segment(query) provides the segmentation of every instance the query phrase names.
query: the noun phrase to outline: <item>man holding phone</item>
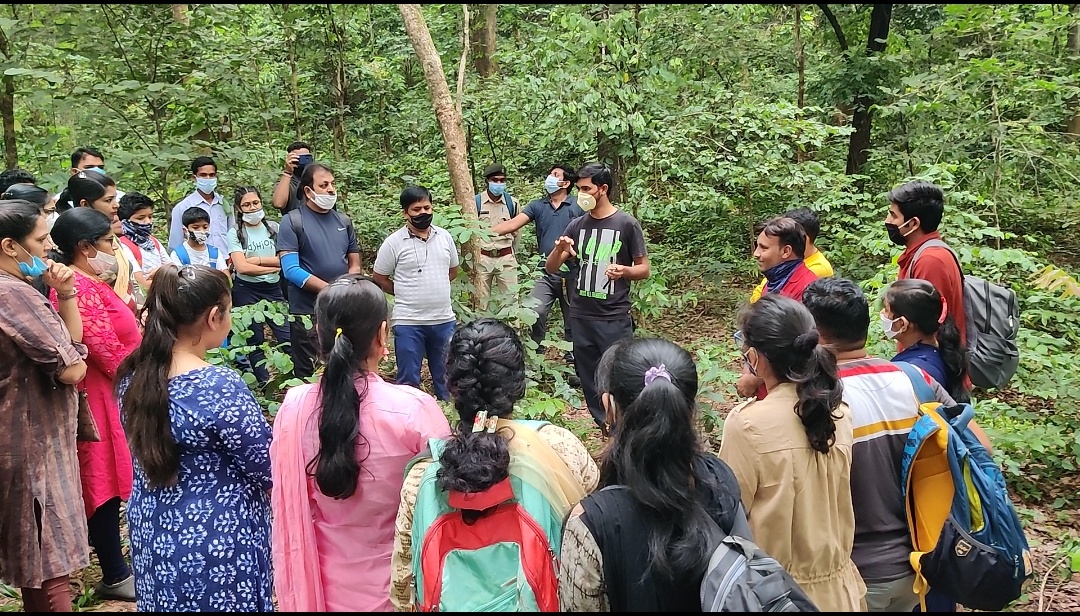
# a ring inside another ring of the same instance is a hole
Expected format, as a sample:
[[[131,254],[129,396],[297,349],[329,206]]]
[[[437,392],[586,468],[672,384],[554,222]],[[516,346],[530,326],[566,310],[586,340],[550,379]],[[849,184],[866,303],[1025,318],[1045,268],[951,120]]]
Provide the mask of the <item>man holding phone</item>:
[[[296,141],[288,145],[284,171],[275,186],[272,195],[272,203],[275,208],[281,211],[283,215],[302,206],[303,200],[296,194],[302,172],[305,166],[313,162],[313,157],[310,146],[304,142]]]

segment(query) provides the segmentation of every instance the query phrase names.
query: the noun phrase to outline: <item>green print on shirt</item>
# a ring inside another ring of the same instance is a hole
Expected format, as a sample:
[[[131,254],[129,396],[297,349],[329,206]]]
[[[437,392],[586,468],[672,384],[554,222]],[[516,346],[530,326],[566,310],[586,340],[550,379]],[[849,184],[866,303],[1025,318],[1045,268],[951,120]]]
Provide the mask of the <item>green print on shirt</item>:
[[[617,254],[621,248],[621,240],[617,239],[613,242],[605,242],[598,247],[595,235],[587,241],[584,252],[590,263],[596,263],[602,260],[613,262],[613,256]]]
[[[582,297],[605,300],[609,297],[609,288],[614,282],[607,278],[605,272],[607,266],[615,262],[615,258],[622,246],[620,233],[607,230],[593,230],[585,243],[582,251],[583,261],[579,276],[578,294]],[[596,235],[600,235],[602,239],[598,240]]]

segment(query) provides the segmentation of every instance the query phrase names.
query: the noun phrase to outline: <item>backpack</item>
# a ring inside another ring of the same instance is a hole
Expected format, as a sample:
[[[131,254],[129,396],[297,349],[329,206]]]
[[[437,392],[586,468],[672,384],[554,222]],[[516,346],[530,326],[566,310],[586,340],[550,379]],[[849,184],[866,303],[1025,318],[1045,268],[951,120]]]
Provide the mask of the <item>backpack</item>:
[[[700,587],[701,608],[703,612],[816,612],[820,611],[797,583],[778,561],[768,555],[754,543],[744,509],[740,503],[730,534],[726,533],[712,520],[715,545]]]
[[[416,609],[423,611],[559,611],[557,569],[557,557],[561,547],[562,515],[541,490],[525,479],[530,473],[544,475],[546,470],[527,460],[511,459],[510,476],[483,492],[472,494],[441,491],[436,484],[441,454],[447,441],[431,438],[428,452],[423,452],[406,467],[406,476],[415,462],[427,459],[432,461],[422,476],[413,513],[412,542],[412,564]],[[518,421],[514,423],[536,430],[548,422]],[[470,512],[470,522],[463,515],[463,511]],[[479,519],[471,518],[481,511]]]
[[[280,226],[276,221],[264,220],[266,230],[267,229],[271,240],[276,239]],[[242,236],[240,233],[241,226],[245,223],[241,223],[236,227],[238,241],[241,245],[242,250],[246,252],[248,248],[248,237],[246,231]]]
[[[297,247],[299,248],[303,245],[305,238],[301,209],[297,208],[290,211],[286,215],[290,221],[297,239]],[[338,224],[346,228],[351,241],[355,236],[355,231],[351,220],[346,216],[335,209],[331,209],[329,212],[336,216]]]
[[[916,575],[915,589],[925,612],[925,592],[934,587],[965,607],[985,611],[1000,611],[1022,594],[1023,585],[1033,573],[1028,545],[1020,522],[1008,494],[1003,476],[998,466],[967,425],[975,413],[971,404],[962,404],[950,409],[943,408],[920,371],[911,364],[894,362],[911,380],[920,406],[920,413],[908,436],[902,459],[900,480],[913,548],[910,561]]]
[[[183,265],[190,265],[191,263],[189,254],[185,244],[182,242],[174,249],[177,255]],[[210,262],[210,267],[216,268],[219,254],[217,247],[207,244],[208,255]]]
[[[129,248],[129,249],[135,258],[140,268],[142,267],[142,257],[140,247],[136,243],[126,236],[119,236],[119,241]]]
[[[964,315],[966,327],[966,345],[969,356],[969,377],[973,385],[988,388],[999,388],[1007,384],[1018,368],[1019,356],[1016,340],[1020,324],[1018,303],[1015,293],[1009,288],[1000,286],[974,276],[965,276],[956,253],[946,244],[940,240],[932,239],[924,243],[915,253],[908,268],[908,276],[911,277],[914,266],[923,251],[931,247],[941,247],[947,249],[953,257],[961,273],[963,284]]]
[[[511,219],[516,215],[516,207],[512,198],[508,193],[503,193],[503,199],[509,212]],[[482,208],[481,207],[482,193],[475,195],[475,203],[478,216]]]

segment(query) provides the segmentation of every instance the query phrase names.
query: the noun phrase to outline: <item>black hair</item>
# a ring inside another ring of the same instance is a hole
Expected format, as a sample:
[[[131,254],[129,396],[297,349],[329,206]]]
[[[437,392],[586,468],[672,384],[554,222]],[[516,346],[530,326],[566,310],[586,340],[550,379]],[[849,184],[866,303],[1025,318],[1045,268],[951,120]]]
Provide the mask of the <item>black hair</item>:
[[[183,212],[181,221],[183,228],[199,222],[203,222],[210,223],[210,216],[201,206],[191,206]]]
[[[599,391],[612,395],[619,415],[601,459],[601,485],[624,485],[642,508],[648,520],[649,571],[655,570],[671,580],[700,575],[708,561],[712,524],[698,494],[699,484],[711,481],[711,477],[696,475],[694,460],[703,453],[701,440],[695,427],[698,386],[697,366],[689,352],[672,342],[660,339],[629,339],[605,351],[597,372],[605,387]],[[661,369],[666,377],[654,374]]]
[[[615,188],[613,174],[611,169],[607,164],[599,162],[593,162],[585,165],[576,172],[576,179],[590,179],[595,186],[607,185],[609,198]]]
[[[432,194],[425,186],[409,186],[404,189],[401,194],[399,200],[402,210],[407,210],[411,205],[425,200],[432,201]]]
[[[28,201],[42,208],[49,202],[50,193],[46,189],[34,184],[18,183],[9,185],[0,195],[0,199],[14,199]]]
[[[360,428],[360,409],[368,390],[368,383],[365,362],[371,354],[382,325],[387,320],[388,310],[385,294],[371,278],[357,274],[347,274],[336,279],[317,295],[314,310],[319,354],[326,366],[319,380],[320,405],[319,414],[319,451],[307,466],[307,472],[314,477],[320,492],[335,499],[350,498],[356,491],[362,464],[369,449]],[[361,459],[357,457],[358,446],[364,450]]]
[[[931,233],[937,230],[943,217],[944,207],[944,197],[942,189],[933,183],[919,180],[906,183],[892,189],[887,195],[888,202],[896,204],[905,221],[915,217],[920,219],[920,228],[927,233]]]
[[[16,168],[6,170],[0,173],[0,193],[6,192],[11,185],[20,184],[36,184],[37,181],[34,175],[25,170]]]
[[[204,166],[210,165],[213,166],[216,174],[217,168],[214,159],[208,156],[199,156],[194,159],[191,164],[191,175],[197,175],[198,169]]]
[[[567,190],[572,190],[576,187],[575,184],[578,178],[577,172],[577,168],[570,165],[562,164],[553,164],[548,172],[549,176],[556,169],[561,169],[564,174],[564,181],[569,181],[569,186]]]
[[[777,238],[782,246],[791,246],[794,256],[801,260],[805,257],[806,241],[806,233],[798,222],[790,218],[782,217],[770,219],[764,226],[761,232],[768,236]]]
[[[452,336],[449,347],[447,373],[449,387],[459,419],[455,432],[446,444],[437,478],[437,485],[440,490],[471,493],[484,491],[507,477],[509,473],[510,454],[507,442],[501,435],[487,431],[473,432],[473,421],[479,411],[486,410],[489,417],[509,419],[515,404],[525,393],[525,351],[519,336],[509,325],[492,318],[482,318],[459,327]]]
[[[41,208],[25,200],[14,200],[6,199],[0,201],[0,239],[10,238],[20,243],[34,232],[39,219],[42,215]]]
[[[859,285],[850,280],[837,277],[818,278],[805,288],[802,298],[802,303],[811,314],[819,331],[827,338],[827,342],[838,352],[852,351],[864,348],[868,336],[870,321],[869,303]]]
[[[810,446],[816,451],[828,454],[835,441],[835,421],[841,417],[834,414],[842,401],[842,384],[838,377],[835,356],[820,343],[813,318],[807,308],[795,300],[775,294],[768,294],[740,311],[738,321],[747,348],[754,348],[767,359],[776,378],[783,383],[795,383],[798,396],[795,411],[802,421]]]
[[[115,186],[115,182],[111,177],[94,172],[85,172],[81,171],[69,177],[66,187],[57,199],[57,211],[62,212],[73,207],[79,207],[84,199],[88,205],[101,198],[106,194],[106,189],[111,186]]]
[[[140,314],[144,324],[141,344],[120,363],[115,380],[119,397],[120,384],[131,379],[119,403],[130,453],[140,464],[151,488],[172,486],[176,484],[180,467],[178,446],[173,436],[169,407],[169,373],[174,347],[180,331],[206,318],[209,311],[216,307],[223,313],[230,307],[230,289],[227,274],[209,267],[188,265],[178,269],[174,264],[166,263],[157,270]]]
[[[959,307],[948,306],[943,323],[939,322],[945,303],[942,296],[932,283],[919,279],[904,279],[895,281],[886,291],[884,298],[894,319],[903,317],[920,332],[927,336],[936,335],[939,353],[946,367],[947,383],[940,383],[957,402],[970,402],[970,391],[964,386],[968,371],[968,352],[961,342],[961,336],[954,317]]]
[[[81,164],[84,158],[91,156],[101,159],[104,163],[105,160],[104,156],[98,149],[91,147],[80,147],[73,152],[70,158],[71,168],[78,168]]]
[[[286,150],[287,154],[300,149],[308,149],[310,152],[312,149],[306,142],[300,141],[294,141],[287,146]]]
[[[789,210],[781,216],[792,219],[800,225],[811,243],[815,242],[820,232],[820,220],[817,214],[812,210],[806,207],[800,207]]]
[[[307,203],[307,198],[305,194],[305,188],[312,187],[314,182],[314,175],[316,171],[325,171],[332,175],[336,175],[332,169],[326,165],[317,162],[313,162],[305,166],[296,189],[296,199],[302,203]]]
[[[256,186],[239,186],[235,189],[233,203],[233,208],[242,215],[240,211],[240,203],[245,195],[251,193],[256,193],[261,203],[262,199],[261,193]],[[247,226],[241,219],[237,223],[236,228],[238,240],[243,250],[247,251],[248,243],[248,237]],[[269,222],[264,215],[262,223],[268,234],[271,239],[276,239],[277,232],[269,226]]]
[[[127,220],[141,210],[154,208],[154,203],[153,199],[146,195],[136,192],[130,192],[123,195],[119,201],[118,216],[120,220]]]
[[[59,215],[55,222],[50,234],[55,249],[51,255],[53,259],[67,265],[72,263],[79,247],[83,241],[94,246],[100,240],[112,234],[110,217],[99,211],[91,208],[73,208]]]

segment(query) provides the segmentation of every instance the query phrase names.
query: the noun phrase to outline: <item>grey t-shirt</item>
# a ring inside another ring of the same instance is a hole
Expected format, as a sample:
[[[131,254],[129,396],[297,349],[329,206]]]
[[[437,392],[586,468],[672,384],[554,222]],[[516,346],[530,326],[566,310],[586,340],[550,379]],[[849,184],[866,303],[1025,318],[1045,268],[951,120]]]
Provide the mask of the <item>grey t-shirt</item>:
[[[573,219],[566,228],[564,234],[574,240],[579,268],[574,292],[570,293],[570,313],[574,318],[589,320],[613,320],[628,317],[631,308],[630,281],[626,279],[611,280],[605,274],[607,267],[612,264],[632,266],[635,259],[646,256],[647,250],[641,227],[634,217],[620,210],[600,220],[588,214]]]
[[[298,209],[303,225],[304,241],[300,242],[293,226],[294,214],[283,216],[276,241],[276,248],[279,253],[298,252],[300,267],[328,283],[348,272],[348,253],[360,253],[352,225],[348,218],[335,210],[325,213],[316,213],[306,205]],[[316,294],[298,287],[290,281],[288,294],[290,313],[295,314],[312,314]]]
[[[392,325],[435,325],[454,320],[450,292],[449,269],[459,265],[459,255],[452,236],[445,229],[432,225],[426,240],[412,234],[407,227],[403,227],[386,238],[380,246],[373,268],[374,273],[393,278],[395,298],[392,317]]]

